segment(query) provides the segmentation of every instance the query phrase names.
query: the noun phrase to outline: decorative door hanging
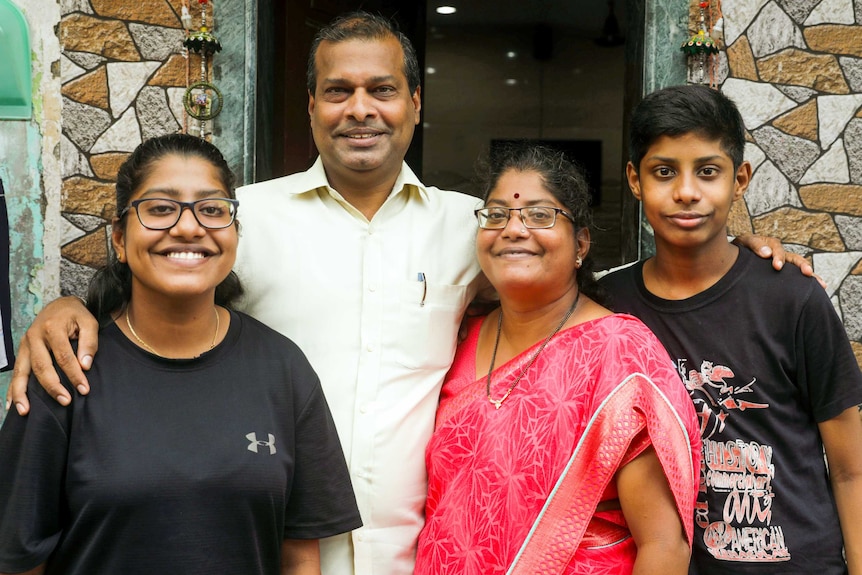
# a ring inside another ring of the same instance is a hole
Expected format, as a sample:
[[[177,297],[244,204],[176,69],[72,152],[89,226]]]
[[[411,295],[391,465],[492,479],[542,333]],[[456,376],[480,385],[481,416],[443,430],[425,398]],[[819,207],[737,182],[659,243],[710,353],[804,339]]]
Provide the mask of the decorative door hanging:
[[[223,48],[208,26],[207,10],[210,0],[196,0],[200,7],[200,29],[193,30],[193,21],[188,0],[183,0],[181,18],[186,35],[183,45],[186,50],[186,90],[182,99],[186,115],[183,128],[184,133],[189,133],[188,116],[197,122],[198,136],[205,139],[208,133],[207,122],[219,115],[223,105],[222,93],[210,80],[210,63],[213,55]],[[190,51],[200,56],[200,79],[192,84],[190,67]],[[214,16],[210,16],[210,20],[214,28]]]

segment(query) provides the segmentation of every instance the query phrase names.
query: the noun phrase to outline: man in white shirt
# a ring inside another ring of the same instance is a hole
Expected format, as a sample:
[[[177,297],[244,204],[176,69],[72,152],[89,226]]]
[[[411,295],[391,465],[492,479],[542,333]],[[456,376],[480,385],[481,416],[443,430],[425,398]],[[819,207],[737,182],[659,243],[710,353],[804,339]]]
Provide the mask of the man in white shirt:
[[[319,375],[345,451],[364,526],[355,532],[320,542],[322,571],[326,575],[410,575],[413,570],[416,539],[423,525],[426,484],[424,450],[433,428],[440,386],[454,354],[459,321],[482,281],[474,250],[478,198],[423,185],[403,160],[420,117],[420,77],[416,55],[408,39],[383,18],[363,13],[342,16],[319,32],[312,46],[308,78],[310,124],[320,156],[308,171],[238,189],[242,230],[236,267],[247,293],[241,308],[297,342]],[[82,366],[95,351],[97,326],[75,298],[62,298],[45,309],[58,318],[64,306],[75,314],[61,320],[61,340],[77,332]],[[71,401],[52,369],[44,376],[45,363],[37,364],[37,351],[32,344],[16,367],[16,377],[26,385],[25,363],[62,404]],[[86,380],[69,348],[70,379],[80,392],[88,392]],[[30,332],[56,322],[42,312]],[[21,388],[14,400],[19,411],[28,407]]]
[[[312,46],[308,72],[309,110],[313,135],[321,157],[308,171],[238,189],[242,230],[237,267],[247,292],[242,309],[294,340],[306,354],[319,375],[344,448],[364,526],[350,534],[321,542],[322,572],[326,575],[411,575],[416,541],[423,524],[426,483],[424,450],[433,428],[439,390],[454,353],[460,318],[483,280],[474,254],[477,198],[422,185],[403,160],[420,117],[420,73],[412,44],[386,20],[363,12],[340,17],[319,32]],[[83,370],[91,365],[98,325],[76,298],[60,298],[41,312],[22,341],[9,394],[20,413],[27,413],[26,384],[31,369],[50,393],[64,406],[71,401],[52,366],[49,348],[73,385],[84,395],[89,389]],[[74,336],[79,338],[77,358],[67,341]]]

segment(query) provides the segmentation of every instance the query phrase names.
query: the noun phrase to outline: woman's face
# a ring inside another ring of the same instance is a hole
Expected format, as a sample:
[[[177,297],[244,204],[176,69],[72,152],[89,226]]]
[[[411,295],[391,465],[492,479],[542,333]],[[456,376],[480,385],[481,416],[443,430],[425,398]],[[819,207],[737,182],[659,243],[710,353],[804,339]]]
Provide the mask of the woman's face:
[[[136,208],[131,208],[122,222],[115,222],[112,234],[113,245],[119,259],[129,265],[132,273],[132,297],[155,297],[186,298],[200,295],[212,299],[216,287],[227,277],[235,261],[238,238],[236,224],[223,229],[207,229],[200,225],[190,209],[183,209],[178,222],[171,228],[164,230],[151,230],[141,225]],[[209,198],[229,198],[229,193],[220,179],[218,169],[206,160],[195,156],[167,155],[156,161],[149,174],[129,199],[164,198],[186,202]]]
[[[494,230],[479,229],[477,237],[477,254],[481,267],[492,284],[502,296],[508,294],[539,292],[548,297],[559,296],[576,285],[576,262],[578,254],[575,225],[565,216],[557,214],[554,227],[542,229],[529,229],[523,223],[518,212],[511,212],[506,228]],[[487,207],[497,206],[511,208],[534,206],[544,206],[566,209],[547,188],[538,172],[509,169],[501,176],[485,202]]]

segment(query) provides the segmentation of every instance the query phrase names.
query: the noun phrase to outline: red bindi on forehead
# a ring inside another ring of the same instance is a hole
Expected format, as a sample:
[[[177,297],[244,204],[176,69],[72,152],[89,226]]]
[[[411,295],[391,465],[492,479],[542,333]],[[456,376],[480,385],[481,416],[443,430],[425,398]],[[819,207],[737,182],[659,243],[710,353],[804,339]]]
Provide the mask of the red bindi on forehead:
[[[521,196],[520,195],[519,193],[515,193],[514,196],[515,199],[517,199]]]

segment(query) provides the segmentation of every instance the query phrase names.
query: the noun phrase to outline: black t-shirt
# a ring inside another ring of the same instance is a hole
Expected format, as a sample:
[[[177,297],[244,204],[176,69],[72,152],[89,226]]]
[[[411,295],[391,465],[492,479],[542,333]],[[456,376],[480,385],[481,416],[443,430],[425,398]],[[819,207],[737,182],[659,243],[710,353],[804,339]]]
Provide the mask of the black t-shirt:
[[[75,397],[68,409],[58,405],[32,380],[30,385],[31,413],[24,419],[11,412],[0,434],[0,571],[27,570],[47,560],[47,573],[97,575],[217,573],[243,575],[280,573],[280,546],[284,539],[317,539],[349,531],[361,524],[341,446],[316,375],[300,350],[291,341],[248,316],[232,312],[230,329],[221,345],[193,360],[171,360],[157,357],[133,345],[113,323],[101,330],[99,351],[87,376],[92,384],[90,395]]]
[[[654,331],[668,351],[690,393],[700,421],[703,444],[700,491],[696,508],[692,572],[703,574],[760,573],[844,573],[843,542],[817,425],[862,402],[862,377],[842,324],[824,290],[812,279],[790,271],[777,273],[768,262],[743,249],[729,272],[712,287],[688,299],[671,301],[658,298],[644,288],[643,262],[604,277],[601,282],[612,294],[611,308],[637,316]]]

